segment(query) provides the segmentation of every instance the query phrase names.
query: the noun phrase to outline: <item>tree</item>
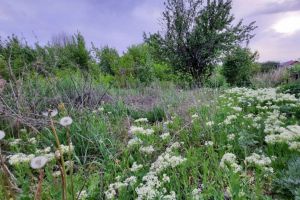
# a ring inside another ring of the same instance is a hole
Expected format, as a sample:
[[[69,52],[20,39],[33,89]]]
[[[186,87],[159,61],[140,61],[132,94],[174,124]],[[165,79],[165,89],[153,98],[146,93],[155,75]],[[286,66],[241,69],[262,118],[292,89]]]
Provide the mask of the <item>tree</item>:
[[[118,67],[119,61],[120,58],[117,50],[116,49],[106,46],[99,50],[94,47],[93,47],[95,50],[96,56],[99,60],[99,65],[102,72],[106,74],[115,75],[116,71]]]
[[[251,33],[256,27],[253,22],[248,25],[244,25],[241,19],[236,25],[232,25],[235,18],[231,13],[232,5],[232,0],[204,0],[166,0],[165,5],[165,11],[163,12],[164,32],[158,32],[149,36],[145,36],[145,40],[156,53],[155,56],[170,63],[175,69],[182,72],[191,74],[197,81],[203,81],[206,77],[210,76],[214,66],[225,53],[229,51],[235,46],[244,42],[248,44],[249,40],[255,36]]]
[[[225,57],[223,65],[223,70],[222,72],[225,77],[227,82],[231,85],[242,86],[246,86],[250,84],[250,80],[251,76],[256,70],[258,68],[258,64],[254,62],[258,57],[258,56],[257,52],[253,53],[249,50],[251,49],[246,48],[236,47],[230,54]]]

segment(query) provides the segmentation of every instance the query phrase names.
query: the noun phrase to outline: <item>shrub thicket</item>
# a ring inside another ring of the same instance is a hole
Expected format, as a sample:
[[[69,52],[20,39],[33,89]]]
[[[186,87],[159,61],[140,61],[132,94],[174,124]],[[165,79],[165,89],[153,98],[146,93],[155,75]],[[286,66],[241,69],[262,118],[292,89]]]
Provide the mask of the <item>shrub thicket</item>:
[[[257,53],[253,53],[247,48],[243,48],[239,47],[235,49],[224,59],[223,68],[223,74],[225,77],[228,83],[231,85],[241,86],[250,85],[250,78],[255,70],[259,67],[258,66],[255,62],[255,61],[257,57]]]

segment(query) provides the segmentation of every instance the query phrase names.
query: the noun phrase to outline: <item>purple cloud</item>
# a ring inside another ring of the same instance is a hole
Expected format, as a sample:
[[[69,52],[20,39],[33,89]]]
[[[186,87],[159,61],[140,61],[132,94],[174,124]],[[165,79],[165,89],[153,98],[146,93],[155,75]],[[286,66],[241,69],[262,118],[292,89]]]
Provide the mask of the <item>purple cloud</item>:
[[[0,36],[5,37],[13,34],[26,38],[31,44],[38,40],[43,45],[55,35],[64,32],[68,34],[72,34],[80,31],[85,37],[89,46],[91,42],[98,46],[108,45],[116,48],[121,52],[125,51],[128,46],[139,43],[143,41],[142,32],[155,32],[161,29],[159,24],[160,14],[163,10],[163,0],[84,0],[56,0],[25,0],[1,0],[0,15]],[[261,56],[261,60],[286,60],[298,58],[297,52],[300,52],[299,47],[295,45],[299,37],[299,31],[287,36],[277,33],[271,28],[276,22],[282,18],[283,14],[293,11],[299,11],[300,4],[299,0],[266,0],[252,0],[250,5],[246,0],[233,0],[233,11],[237,19],[244,18],[246,22],[256,21],[259,27],[256,32],[256,38],[251,42],[251,47],[259,51]]]

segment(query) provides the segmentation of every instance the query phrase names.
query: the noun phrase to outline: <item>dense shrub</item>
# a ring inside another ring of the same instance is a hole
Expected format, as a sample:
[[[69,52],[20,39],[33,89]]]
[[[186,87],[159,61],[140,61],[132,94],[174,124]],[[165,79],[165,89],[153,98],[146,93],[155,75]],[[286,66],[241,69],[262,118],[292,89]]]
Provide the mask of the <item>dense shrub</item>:
[[[127,79],[133,78],[134,79],[139,83],[148,84],[153,80],[153,60],[148,50],[148,48],[146,44],[142,44],[140,45],[134,45],[128,48],[127,52],[122,56],[120,60],[120,64],[118,69],[117,76]]]
[[[109,75],[115,75],[116,71],[117,71],[120,57],[116,49],[106,46],[99,50],[94,47],[94,50],[96,54],[97,59],[99,59],[99,66],[102,72]]]
[[[259,67],[258,66],[255,62],[255,61],[257,57],[257,53],[253,53],[247,48],[243,48],[239,47],[235,49],[229,54],[229,55],[225,57],[223,65],[223,70],[222,72],[225,77],[227,81],[230,85],[234,85],[241,86],[250,85],[250,78],[255,70]]]
[[[289,83],[286,84],[281,86],[280,89],[281,92],[286,93],[294,94],[298,97],[300,97],[300,80],[297,81]]]
[[[228,85],[224,76],[222,73],[222,68],[220,67],[215,67],[215,69],[211,76],[205,81],[205,86],[208,87],[216,88],[220,87],[224,87],[228,86]]]
[[[27,45],[27,43],[22,42],[19,38],[13,35],[12,37],[8,37],[7,39],[2,41],[0,38],[0,74],[4,77],[2,78],[8,79],[12,75],[17,77],[22,75],[25,72],[30,69],[31,69],[31,63],[35,61],[36,59],[36,51]],[[10,73],[10,69],[11,67],[11,71]]]

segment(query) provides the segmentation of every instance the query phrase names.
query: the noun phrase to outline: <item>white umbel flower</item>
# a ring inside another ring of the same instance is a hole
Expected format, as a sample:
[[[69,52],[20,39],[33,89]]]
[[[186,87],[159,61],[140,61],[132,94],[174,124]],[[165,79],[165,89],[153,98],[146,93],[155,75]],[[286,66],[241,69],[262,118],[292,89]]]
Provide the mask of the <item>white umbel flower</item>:
[[[39,156],[34,158],[33,158],[30,163],[31,168],[36,169],[40,169],[44,167],[48,161],[49,160],[45,157],[43,156]]]
[[[0,130],[0,140],[2,140],[5,136],[5,132]]]
[[[61,125],[65,127],[71,125],[73,121],[71,117],[67,116],[69,117],[65,117],[61,118],[60,123]]]

